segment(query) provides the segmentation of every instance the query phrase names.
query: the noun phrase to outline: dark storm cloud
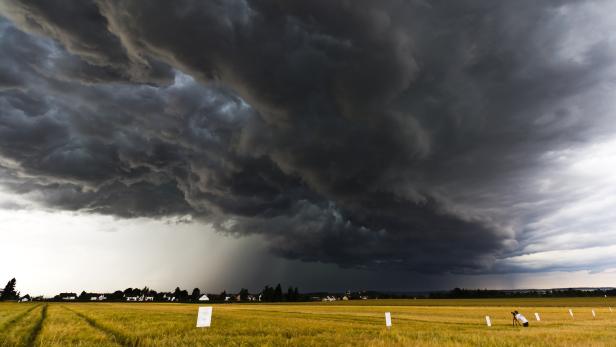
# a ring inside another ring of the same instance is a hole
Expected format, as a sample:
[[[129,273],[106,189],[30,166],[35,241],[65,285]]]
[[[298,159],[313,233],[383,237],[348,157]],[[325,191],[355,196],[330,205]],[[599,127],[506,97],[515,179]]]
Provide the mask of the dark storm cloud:
[[[49,36],[59,41],[67,50],[75,55],[59,61],[59,69],[69,75],[92,81],[125,80],[148,83],[169,83],[173,76],[170,67],[148,57],[136,55],[126,49],[118,37],[107,30],[107,20],[100,12],[97,5],[90,1],[77,4],[70,1],[59,1],[55,2],[41,1],[16,2],[10,1],[3,4],[3,9],[15,22],[30,32],[43,35]]]
[[[434,272],[498,271],[497,259],[518,255],[537,232],[527,225],[559,208],[556,196],[541,195],[527,180],[541,170],[545,154],[614,133],[604,103],[614,79],[614,49],[610,39],[579,19],[596,14],[602,2],[384,1],[147,1],[4,1],[0,7],[10,21],[1,22],[0,93],[0,152],[4,186],[53,207],[130,217],[145,216],[192,215],[234,235],[261,234],[275,254],[294,259],[335,263],[347,267],[404,269]],[[524,203],[543,201],[539,210]]]

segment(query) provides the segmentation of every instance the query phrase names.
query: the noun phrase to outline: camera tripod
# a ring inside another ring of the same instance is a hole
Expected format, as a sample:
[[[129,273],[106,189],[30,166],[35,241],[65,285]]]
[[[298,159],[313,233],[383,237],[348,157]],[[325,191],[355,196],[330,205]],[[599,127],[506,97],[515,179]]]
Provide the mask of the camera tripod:
[[[516,326],[521,326],[521,323],[517,320],[516,316],[516,312],[511,312],[512,316],[512,326],[516,327],[514,326],[518,325]]]

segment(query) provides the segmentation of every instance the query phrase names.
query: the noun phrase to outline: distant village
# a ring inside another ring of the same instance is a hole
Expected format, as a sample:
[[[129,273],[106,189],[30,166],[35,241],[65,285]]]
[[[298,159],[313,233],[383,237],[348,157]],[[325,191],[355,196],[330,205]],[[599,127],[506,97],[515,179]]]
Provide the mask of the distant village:
[[[20,302],[39,301],[84,302],[158,302],[181,303],[201,303],[205,302],[220,303],[282,302],[319,301],[327,302],[357,300],[380,299],[449,299],[484,298],[539,297],[599,297],[616,296],[616,288],[610,287],[535,289],[502,290],[472,289],[465,289],[457,288],[447,291],[404,293],[399,293],[371,291],[364,291],[337,293],[322,292],[316,293],[300,293],[297,287],[290,287],[284,292],[280,284],[274,287],[266,286],[259,293],[251,293],[245,288],[236,293],[228,293],[224,291],[218,294],[203,292],[198,288],[194,288],[190,293],[186,290],[178,287],[172,292],[158,292],[147,287],[141,288],[128,288],[122,291],[118,290],[111,293],[95,293],[83,291],[79,294],[71,292],[57,294],[53,298],[37,297],[32,297],[28,294],[22,295],[16,288],[16,279],[12,278],[0,292],[0,301],[16,301]]]
[[[217,302],[221,303],[242,302],[286,302],[309,301],[330,301],[345,300],[368,299],[368,296],[355,294],[354,295],[349,292],[337,295],[311,296],[299,294],[296,289],[291,289],[285,293],[276,290],[277,286],[273,291],[273,295],[267,295],[266,291],[256,294],[252,294],[243,288],[239,293],[229,293],[223,292],[219,294],[203,293],[196,287],[190,295],[186,290],[177,289],[173,292],[157,292],[146,288],[141,290],[129,288],[124,291],[119,291],[104,294],[83,292],[78,295],[75,293],[61,293],[55,296],[51,301],[106,301],[147,302],[179,302],[183,303],[198,302]]]
[[[245,288],[236,293],[228,293],[224,291],[218,294],[202,292],[199,288],[194,288],[190,293],[186,290],[178,287],[172,292],[158,292],[147,287],[141,288],[128,288],[122,291],[118,290],[111,293],[95,293],[83,291],[79,294],[71,292],[57,294],[53,298],[33,297],[27,294],[22,296],[16,289],[16,279],[11,279],[0,295],[0,300],[10,300],[22,302],[34,301],[89,302],[102,302],[106,301],[117,302],[160,302],[183,303],[212,302],[224,303],[241,302],[287,302],[310,301],[327,301],[366,300],[370,297],[367,292],[348,292],[335,294],[329,293],[300,294],[298,287],[290,287],[284,292],[280,284],[274,287],[266,286],[258,293],[251,293]],[[379,296],[372,296],[373,299]]]

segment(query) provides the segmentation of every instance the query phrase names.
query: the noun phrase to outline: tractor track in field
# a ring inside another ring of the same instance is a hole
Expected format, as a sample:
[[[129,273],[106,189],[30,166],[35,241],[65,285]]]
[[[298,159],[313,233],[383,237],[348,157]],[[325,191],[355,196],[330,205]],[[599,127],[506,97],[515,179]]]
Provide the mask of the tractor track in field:
[[[8,327],[18,322],[25,317],[31,312],[42,305],[39,304],[34,306],[27,310],[18,314],[12,318],[2,324],[0,324],[0,330],[3,330]]]
[[[100,324],[95,319],[88,316],[82,313],[69,308],[64,306],[61,307],[73,313],[82,319],[92,327],[95,329],[100,331],[113,339],[115,342],[124,347],[141,347],[142,345],[141,341],[137,338],[133,338],[119,331]]]
[[[49,305],[45,304],[42,309],[40,318],[37,321],[31,330],[28,336],[25,346],[30,347],[34,347],[36,339],[40,333],[42,329],[43,325],[44,322],[47,317],[47,310],[48,306]]]

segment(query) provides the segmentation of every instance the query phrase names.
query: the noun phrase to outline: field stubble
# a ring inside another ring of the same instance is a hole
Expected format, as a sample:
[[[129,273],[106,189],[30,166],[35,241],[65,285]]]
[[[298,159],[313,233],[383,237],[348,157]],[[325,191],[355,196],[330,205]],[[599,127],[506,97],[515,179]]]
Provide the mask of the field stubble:
[[[214,305],[212,328],[195,328],[197,305],[186,304],[128,303],[39,303],[26,304],[0,303],[0,346],[274,346],[548,346],[616,346],[616,313],[609,312],[607,299],[602,298],[578,299],[525,299],[505,300],[501,299],[455,300],[374,300],[325,303],[277,304],[226,304]],[[510,312],[517,308],[530,320],[531,328],[512,328]],[[384,324],[384,312],[392,312],[393,328],[387,329]],[[485,315],[492,317],[493,327],[487,327],[485,323]],[[534,312],[541,313],[541,322],[534,321]],[[569,317],[568,308],[573,308],[574,318]],[[595,310],[597,317],[592,316],[591,309]]]

